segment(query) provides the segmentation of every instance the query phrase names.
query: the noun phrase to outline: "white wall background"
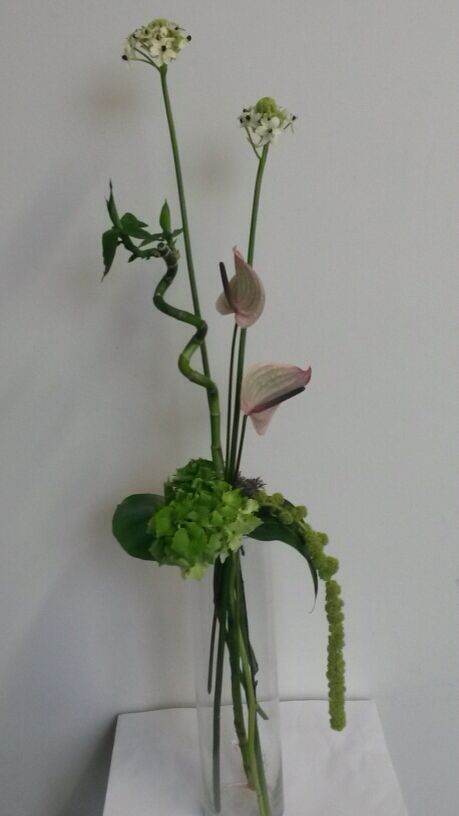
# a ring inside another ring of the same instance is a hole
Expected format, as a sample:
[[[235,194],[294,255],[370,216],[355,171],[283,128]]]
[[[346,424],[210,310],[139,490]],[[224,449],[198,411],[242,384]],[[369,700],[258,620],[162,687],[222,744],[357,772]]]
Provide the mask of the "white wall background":
[[[223,366],[232,322],[214,314],[220,258],[230,262],[232,244],[246,245],[254,160],[234,120],[241,106],[269,93],[300,116],[297,130],[272,150],[263,193],[256,264],[267,285],[266,315],[250,334],[249,358],[311,363],[314,377],[305,395],[280,409],[265,440],[249,436],[245,469],[310,508],[311,523],[330,532],[332,550],[341,558],[347,614],[349,695],[376,697],[395,764],[412,816],[453,816],[457,811],[459,572],[457,498],[457,328],[459,231],[458,139],[459,7],[455,0],[312,0],[201,2],[172,0],[158,9],[145,0],[2,2],[2,210],[2,490],[0,812],[6,816],[100,816],[115,716],[117,712],[193,701],[186,590],[177,574],[128,559],[111,539],[110,522],[114,505],[129,492],[159,490],[164,477],[190,457],[206,453],[207,435],[203,395],[176,374],[175,359],[188,333],[151,309],[156,267],[119,261],[101,286],[100,234],[107,224],[103,199],[112,176],[121,208],[155,219],[165,194],[178,214],[157,76],[143,65],[128,67],[119,60],[124,35],[159,12],[177,19],[193,33],[193,42],[169,74],[181,140],[204,311],[210,317],[213,367]],[[320,610],[311,617],[308,578],[291,552],[276,553],[276,610],[281,694],[285,697],[324,696],[325,628]],[[180,283],[173,298],[187,304],[187,288]]]

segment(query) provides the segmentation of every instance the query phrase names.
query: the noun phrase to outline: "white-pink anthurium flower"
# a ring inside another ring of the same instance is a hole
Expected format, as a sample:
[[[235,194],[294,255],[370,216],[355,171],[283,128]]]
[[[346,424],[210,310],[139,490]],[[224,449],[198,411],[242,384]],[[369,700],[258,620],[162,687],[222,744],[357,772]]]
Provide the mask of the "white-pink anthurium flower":
[[[255,364],[248,368],[244,375],[241,390],[241,409],[252,421],[256,431],[260,435],[264,434],[275,410],[280,403],[304,391],[311,378],[311,368],[303,369],[293,365],[274,363]]]
[[[222,278],[224,290],[219,297],[216,303],[217,310],[222,314],[234,313],[236,322],[239,327],[245,329],[253,325],[263,312],[265,301],[265,293],[263,285],[255,270],[245,261],[241,253],[234,247],[235,275],[228,281],[224,265],[220,264]]]

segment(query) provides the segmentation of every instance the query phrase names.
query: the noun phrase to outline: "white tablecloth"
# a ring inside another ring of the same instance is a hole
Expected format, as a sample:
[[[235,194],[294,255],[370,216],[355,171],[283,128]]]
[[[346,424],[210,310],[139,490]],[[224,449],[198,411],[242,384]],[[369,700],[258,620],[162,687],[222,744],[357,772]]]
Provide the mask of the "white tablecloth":
[[[348,726],[342,733],[333,732],[328,727],[327,703],[323,701],[282,702],[281,713],[285,799],[285,816],[408,816],[388,751],[375,703],[371,701],[352,701],[347,704]],[[184,708],[119,715],[103,816],[200,816],[200,772],[195,709]]]

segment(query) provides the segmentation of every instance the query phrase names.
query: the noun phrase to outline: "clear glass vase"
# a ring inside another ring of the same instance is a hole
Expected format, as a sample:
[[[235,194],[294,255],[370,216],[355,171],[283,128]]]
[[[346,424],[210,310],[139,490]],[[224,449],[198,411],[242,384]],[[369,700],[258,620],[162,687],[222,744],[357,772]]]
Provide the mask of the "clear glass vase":
[[[271,602],[271,569],[269,544],[247,539],[243,547],[192,587],[196,690],[200,749],[203,785],[203,813],[207,816],[283,816],[282,772],[276,658]]]

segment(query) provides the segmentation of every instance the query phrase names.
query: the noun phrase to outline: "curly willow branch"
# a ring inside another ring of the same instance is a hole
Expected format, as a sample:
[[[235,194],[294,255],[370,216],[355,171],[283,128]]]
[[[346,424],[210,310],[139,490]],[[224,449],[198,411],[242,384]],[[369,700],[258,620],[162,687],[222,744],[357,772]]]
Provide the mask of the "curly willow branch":
[[[153,298],[154,305],[162,312],[178,320],[194,327],[196,331],[183,350],[178,359],[179,370],[190,381],[206,389],[208,396],[211,430],[211,445],[212,457],[218,476],[223,477],[224,465],[220,439],[220,412],[218,388],[211,378],[194,369],[191,365],[191,359],[204,342],[208,329],[206,322],[201,318],[191,313],[173,306],[164,300],[164,296],[174,280],[178,270],[178,255],[175,249],[169,247],[162,256],[166,262],[167,268],[166,273],[157,285]]]

